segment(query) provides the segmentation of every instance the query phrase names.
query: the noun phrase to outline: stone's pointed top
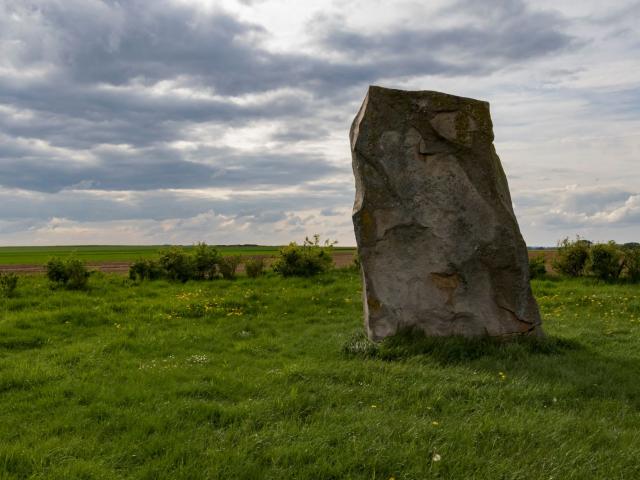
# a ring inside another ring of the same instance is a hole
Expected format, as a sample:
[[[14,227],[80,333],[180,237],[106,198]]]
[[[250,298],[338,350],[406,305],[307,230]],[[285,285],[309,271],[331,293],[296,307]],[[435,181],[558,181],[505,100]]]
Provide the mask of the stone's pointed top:
[[[529,285],[527,252],[514,215],[506,178],[494,149],[491,119],[487,102],[430,91],[404,91],[371,86],[351,128],[350,136],[356,186],[353,219],[362,268],[365,322],[370,338],[377,340],[396,333],[403,328],[419,328],[429,335],[499,336],[504,337],[525,334],[542,335],[541,322],[537,306]]]
[[[360,139],[361,122],[378,124],[381,120],[386,124],[390,124],[403,122],[420,131],[423,136],[429,136],[430,131],[442,140],[467,148],[473,148],[474,144],[489,145],[493,140],[493,129],[488,102],[432,91],[407,91],[374,86],[370,86],[362,105],[352,125],[350,134],[352,150],[361,148],[358,143],[368,144],[369,138]]]
[[[489,102],[468,97],[463,97],[442,92],[429,90],[420,90],[412,91],[388,88],[375,85],[370,85],[368,88],[368,96],[375,95],[394,97],[400,96],[417,99],[430,97],[435,98],[440,98],[444,101],[448,100],[457,104],[468,103],[477,103],[485,105],[489,108]]]

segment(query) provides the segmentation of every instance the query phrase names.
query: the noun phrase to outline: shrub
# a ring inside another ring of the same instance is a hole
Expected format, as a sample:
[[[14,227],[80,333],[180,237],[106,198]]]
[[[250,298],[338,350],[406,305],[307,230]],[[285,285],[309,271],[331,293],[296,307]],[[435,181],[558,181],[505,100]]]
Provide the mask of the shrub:
[[[623,249],[624,263],[626,276],[630,281],[635,282],[640,282],[640,246],[631,246]]]
[[[260,257],[254,257],[252,258],[248,258],[245,262],[245,271],[248,277],[253,278],[260,276],[264,273],[265,263],[264,258]]]
[[[336,242],[325,241],[323,245],[320,246],[319,235],[314,235],[314,240],[305,239],[304,244],[300,246],[293,242],[280,250],[279,257],[273,265],[273,270],[283,276],[312,276],[330,269],[333,265],[332,252],[332,247]]]
[[[618,279],[624,267],[623,256],[622,252],[615,242],[611,241],[605,244],[596,244],[591,247],[589,261],[589,269],[599,280],[609,281]]]
[[[66,267],[68,276],[68,280],[66,284],[67,288],[76,290],[83,289],[87,286],[88,280],[90,273],[82,260],[75,258],[69,258],[66,262]]]
[[[129,278],[134,281],[151,280],[155,280],[162,277],[163,271],[158,261],[154,259],[144,259],[142,258],[137,260],[130,266],[129,273]]]
[[[217,274],[217,268],[222,258],[217,249],[202,242],[195,245],[191,252],[179,246],[174,246],[160,252],[158,259],[140,259],[130,266],[129,277],[133,280],[156,279],[164,277],[170,280],[185,282],[192,280],[214,279]],[[233,272],[235,274],[236,265]]]
[[[87,269],[83,261],[74,257],[70,257],[64,260],[57,257],[50,260],[45,267],[47,276],[50,281],[56,284],[63,286],[68,289],[77,290],[86,288],[90,273]]]
[[[4,273],[0,272],[0,295],[7,297],[12,297],[14,294],[18,284],[18,276],[14,273]]]
[[[65,263],[62,259],[58,257],[54,257],[48,261],[48,262],[45,266],[47,278],[54,283],[65,284],[68,280]]]
[[[194,248],[193,253],[195,269],[195,275],[197,279],[213,279],[216,275],[216,270],[221,258],[221,256],[216,248],[209,246],[205,243],[198,243]]]
[[[194,257],[190,255],[181,247],[172,247],[160,253],[159,263],[165,274],[170,280],[175,280],[185,282],[196,277],[196,267]]]
[[[529,259],[529,275],[530,279],[535,279],[544,278],[546,274],[545,258],[543,254]]]
[[[224,279],[234,279],[236,276],[236,272],[237,268],[241,261],[241,255],[228,255],[221,257],[218,264],[220,272]]]
[[[589,253],[591,242],[576,236],[576,241],[570,241],[567,237],[558,243],[557,255],[553,262],[553,266],[558,272],[571,277],[576,277],[584,274],[586,264],[589,257]]]

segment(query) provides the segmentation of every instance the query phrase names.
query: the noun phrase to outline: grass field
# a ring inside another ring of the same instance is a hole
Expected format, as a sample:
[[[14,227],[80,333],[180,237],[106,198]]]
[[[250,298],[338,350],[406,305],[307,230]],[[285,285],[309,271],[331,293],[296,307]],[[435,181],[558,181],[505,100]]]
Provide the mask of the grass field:
[[[88,262],[118,262],[133,261],[139,258],[145,258],[152,257],[168,246],[48,246],[44,247],[0,247],[0,265],[38,265],[46,263],[52,256],[67,256],[72,254],[81,259]],[[241,255],[274,255],[278,253],[280,246],[217,246],[219,250],[226,255],[236,254]],[[333,247],[337,251],[355,251],[355,248],[347,247]],[[187,249],[192,247],[187,245]]]
[[[374,347],[361,338],[360,278],[354,271],[340,270],[312,279],[266,278],[173,284],[162,281],[134,285],[121,276],[94,274],[88,293],[50,289],[42,276],[21,277],[17,298],[0,300],[0,478],[93,479],[129,478],[152,479],[427,479],[640,479],[640,291],[637,286],[597,284],[589,280],[533,282],[549,337],[542,343],[495,344],[487,342],[396,340]]]

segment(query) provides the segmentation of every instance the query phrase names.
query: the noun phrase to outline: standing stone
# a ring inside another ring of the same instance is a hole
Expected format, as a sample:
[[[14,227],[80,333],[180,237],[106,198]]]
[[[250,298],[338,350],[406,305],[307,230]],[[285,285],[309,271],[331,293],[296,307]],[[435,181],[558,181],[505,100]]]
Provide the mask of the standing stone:
[[[527,250],[513,211],[506,177],[493,145],[493,132],[488,103],[431,91],[408,92],[371,86],[351,128],[350,135],[356,190],[353,220],[362,268],[365,324],[370,339],[378,340],[410,327],[418,328],[432,336],[462,335],[503,337],[524,334],[542,335],[539,310],[530,288]]]

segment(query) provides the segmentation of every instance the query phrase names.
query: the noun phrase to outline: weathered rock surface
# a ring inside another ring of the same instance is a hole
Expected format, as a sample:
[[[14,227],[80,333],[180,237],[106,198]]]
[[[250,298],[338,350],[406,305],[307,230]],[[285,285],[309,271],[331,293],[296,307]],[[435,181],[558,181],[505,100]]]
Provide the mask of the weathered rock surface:
[[[527,251],[513,211],[507,181],[493,144],[493,132],[488,103],[431,91],[412,92],[371,87],[352,125],[350,135],[356,190],[353,221],[362,265],[365,323],[370,339],[379,340],[408,326],[421,329],[428,335],[501,336],[542,334],[539,310],[530,288]]]

